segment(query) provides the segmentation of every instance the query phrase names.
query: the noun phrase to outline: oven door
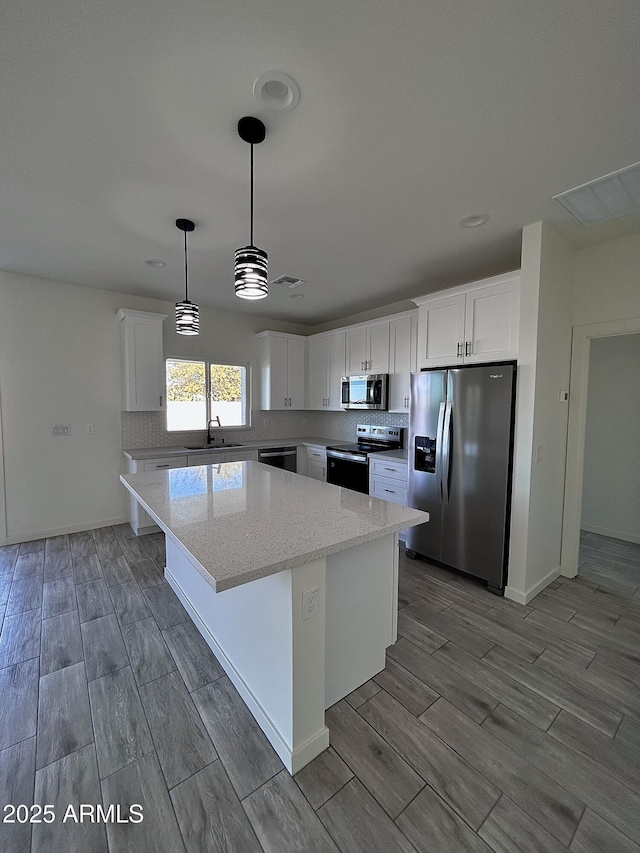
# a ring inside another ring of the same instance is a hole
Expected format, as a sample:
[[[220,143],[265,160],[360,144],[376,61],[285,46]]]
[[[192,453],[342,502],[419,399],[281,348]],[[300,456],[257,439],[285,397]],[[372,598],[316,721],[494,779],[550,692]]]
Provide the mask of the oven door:
[[[330,450],[327,454],[327,482],[336,485],[348,488],[365,494],[369,494],[368,462],[366,458],[356,461],[353,457],[349,457],[345,454],[333,454]]]

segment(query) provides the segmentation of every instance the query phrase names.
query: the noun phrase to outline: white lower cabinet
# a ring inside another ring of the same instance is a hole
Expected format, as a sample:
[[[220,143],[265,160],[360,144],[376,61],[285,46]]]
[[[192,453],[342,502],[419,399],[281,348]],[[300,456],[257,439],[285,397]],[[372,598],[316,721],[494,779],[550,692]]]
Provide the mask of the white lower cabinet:
[[[307,476],[314,479],[326,482],[326,448],[323,446],[307,446]]]
[[[215,464],[219,464],[227,462],[244,461],[257,461],[257,450],[253,448],[242,448],[226,450],[221,449],[209,452],[202,452],[189,455],[187,465],[191,466]]]
[[[188,464],[186,455],[140,460],[129,460],[128,473],[136,473],[184,467]],[[151,517],[133,496],[129,496],[129,505],[130,524],[135,534],[140,535],[158,531],[159,529]]]
[[[408,464],[405,460],[388,459],[381,457],[371,456],[369,463],[369,491],[370,495],[387,501],[405,506],[407,505],[407,492]],[[399,538],[404,541],[404,531],[399,532]]]

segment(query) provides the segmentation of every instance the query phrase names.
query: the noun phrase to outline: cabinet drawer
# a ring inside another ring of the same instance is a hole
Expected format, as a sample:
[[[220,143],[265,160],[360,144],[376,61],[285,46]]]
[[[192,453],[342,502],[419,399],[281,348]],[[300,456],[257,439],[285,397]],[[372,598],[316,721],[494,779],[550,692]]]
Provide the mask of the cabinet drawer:
[[[307,459],[309,460],[322,462],[322,463],[326,462],[326,449],[318,447],[307,447]]]
[[[375,497],[402,505],[406,505],[407,491],[405,484],[401,484],[396,480],[386,478],[378,476],[372,476],[370,479],[370,495]]]
[[[257,450],[250,449],[246,450],[232,451],[226,454],[226,461],[230,462],[241,461],[257,461]]]
[[[156,458],[139,463],[142,471],[149,471],[174,468],[185,467],[187,464],[187,456],[177,456],[179,457]]]
[[[400,461],[385,460],[372,457],[370,460],[370,474],[400,481],[406,486],[408,471],[407,463]]]

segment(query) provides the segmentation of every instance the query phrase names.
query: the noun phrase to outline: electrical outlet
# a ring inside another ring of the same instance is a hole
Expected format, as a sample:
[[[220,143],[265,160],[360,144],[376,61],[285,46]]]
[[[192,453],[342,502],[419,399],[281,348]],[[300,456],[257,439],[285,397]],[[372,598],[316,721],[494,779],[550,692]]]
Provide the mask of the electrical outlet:
[[[263,427],[267,427],[269,422],[267,418],[264,418],[263,421]]]
[[[306,620],[318,615],[319,611],[319,590],[317,587],[303,592],[303,606],[302,619]]]
[[[54,436],[71,435],[71,424],[56,424],[52,426],[52,435]]]

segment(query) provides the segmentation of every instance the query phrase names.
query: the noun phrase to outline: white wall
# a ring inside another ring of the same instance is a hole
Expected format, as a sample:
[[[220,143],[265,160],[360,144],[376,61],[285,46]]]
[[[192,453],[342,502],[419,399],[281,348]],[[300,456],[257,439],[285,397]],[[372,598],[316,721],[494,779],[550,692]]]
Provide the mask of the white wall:
[[[633,542],[640,542],[640,456],[638,444],[640,435],[640,334],[595,338],[591,344],[586,424],[582,513],[582,529]]]
[[[523,229],[520,338],[519,351],[510,559],[507,595],[523,603],[560,572],[562,537],[562,519],[568,406],[559,399],[560,391],[569,387],[571,344],[571,280],[573,252],[551,225],[539,222]]]
[[[5,480],[7,541],[14,542],[126,520],[128,503],[118,478],[123,466],[120,414],[122,406],[121,347],[117,308],[126,307],[170,315],[165,324],[165,351],[167,355],[234,361],[254,361],[256,332],[269,328],[297,333],[300,327],[259,317],[202,309],[200,337],[177,337],[172,326],[173,304],[0,271],[0,392],[2,404],[2,433]],[[71,436],[52,437],[52,424],[72,424]],[[87,434],[87,424],[95,424],[95,435]]]
[[[576,326],[636,317],[640,317],[640,233],[579,250],[575,254],[572,277],[573,295],[572,322]]]

